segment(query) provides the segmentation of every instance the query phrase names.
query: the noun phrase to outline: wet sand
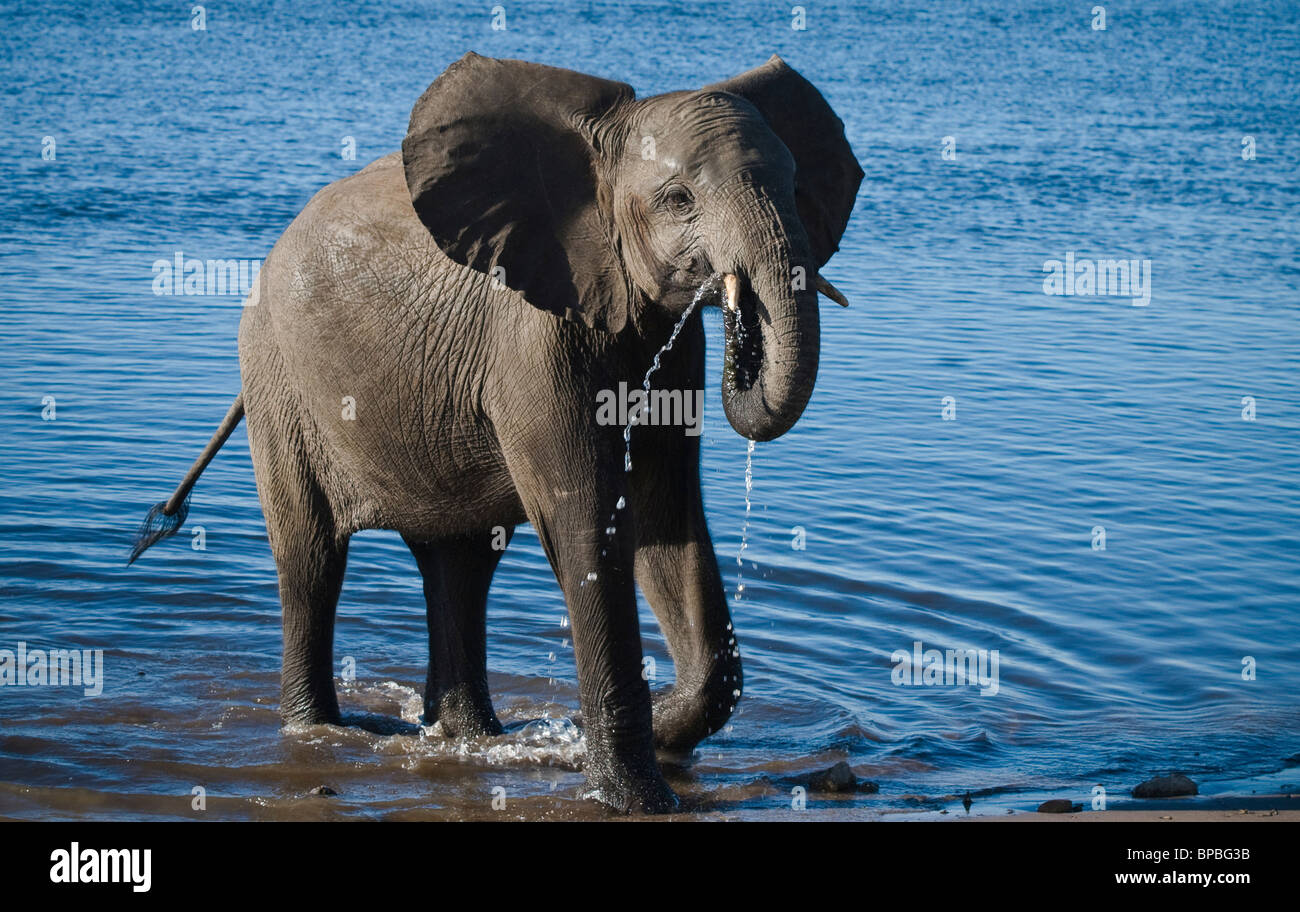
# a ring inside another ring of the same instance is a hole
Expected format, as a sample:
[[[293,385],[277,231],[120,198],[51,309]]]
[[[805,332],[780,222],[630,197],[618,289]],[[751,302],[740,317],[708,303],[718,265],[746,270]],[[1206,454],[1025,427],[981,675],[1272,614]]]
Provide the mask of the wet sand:
[[[1079,812],[1066,814],[1034,813],[1011,815],[1004,817],[972,817],[971,820],[985,820],[1065,822],[1202,822],[1300,822],[1300,810],[1245,810],[1229,811],[1217,809],[1156,809],[1152,810],[1124,810]]]

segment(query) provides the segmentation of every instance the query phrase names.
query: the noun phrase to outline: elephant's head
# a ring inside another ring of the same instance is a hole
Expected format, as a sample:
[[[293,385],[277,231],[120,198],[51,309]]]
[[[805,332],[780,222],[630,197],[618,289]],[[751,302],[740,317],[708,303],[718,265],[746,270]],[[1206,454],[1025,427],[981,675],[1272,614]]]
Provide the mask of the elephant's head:
[[[727,418],[737,432],[755,441],[777,438],[795,423],[812,393],[819,357],[818,287],[843,302],[817,272],[837,249],[863,175],[838,119],[815,88],[776,56],[752,71],[700,90],[636,99],[630,86],[565,70],[468,54],[441,74],[414,107],[403,151],[406,178],[416,212],[445,254],[460,263],[493,275],[537,307],[618,333],[647,306],[680,314],[709,275],[721,272],[726,334],[723,393]]]

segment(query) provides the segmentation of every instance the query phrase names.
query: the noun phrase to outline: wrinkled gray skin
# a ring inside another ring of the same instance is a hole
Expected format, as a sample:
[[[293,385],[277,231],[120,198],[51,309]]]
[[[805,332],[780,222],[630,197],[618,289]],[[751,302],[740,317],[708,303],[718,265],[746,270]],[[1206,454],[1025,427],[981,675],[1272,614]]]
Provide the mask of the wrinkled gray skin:
[[[332,652],[335,613],[351,533],[370,528],[396,529],[410,546],[424,579],[430,652],[425,711],[451,737],[501,733],[486,681],[485,602],[500,552],[492,548],[492,529],[532,522],[564,592],[571,618],[587,747],[586,775],[596,798],[620,810],[666,811],[677,804],[656,763],[656,750],[683,755],[726,722],[742,691],[741,661],[702,505],[698,440],[677,427],[638,426],[632,435],[634,471],[624,474],[622,427],[596,424],[597,393],[625,382],[634,389],[701,283],[717,272],[740,277],[740,311],[725,316],[724,407],[732,427],[751,440],[775,439],[795,423],[812,393],[819,352],[817,272],[838,246],[862,175],[835,116],[815,89],[778,59],[708,90],[634,99],[631,87],[563,70],[468,55],[446,70],[416,104],[404,148],[321,190],[284,233],[264,263],[257,305],[245,309],[239,335],[243,400],[258,489],[279,576],[284,638],[281,708],[286,720],[338,723]],[[675,686],[653,700],[643,672],[633,578],[656,613],[678,671]],[[704,332],[696,311],[653,380],[656,388],[692,390],[704,387]],[[355,420],[343,419],[343,396],[355,399]]]

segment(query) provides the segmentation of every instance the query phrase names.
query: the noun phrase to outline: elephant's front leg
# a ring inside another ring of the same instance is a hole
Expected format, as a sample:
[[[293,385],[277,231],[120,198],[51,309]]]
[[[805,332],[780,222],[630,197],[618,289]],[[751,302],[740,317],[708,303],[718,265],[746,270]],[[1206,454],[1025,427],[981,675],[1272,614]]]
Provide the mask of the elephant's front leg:
[[[636,468],[643,473],[634,480],[634,501],[637,511],[636,577],[659,623],[676,667],[675,686],[657,696],[652,710],[657,747],[668,755],[685,756],[702,740],[722,728],[734,710],[743,690],[741,659],[712,542],[706,524],[698,473],[698,449],[679,440],[674,447],[671,441],[654,451],[650,447]]]
[[[650,693],[642,672],[642,650],[632,570],[633,551],[630,510],[620,509],[621,465],[583,469],[585,461],[571,451],[562,458],[550,456],[548,447],[535,447],[510,467],[526,511],[566,597],[572,628],[587,751],[584,771],[595,798],[622,811],[664,812],[677,807],[677,798],[662,777],[655,756]]]
[[[534,521],[565,594],[570,613],[587,747],[586,776],[598,799],[624,811],[662,812],[676,807],[676,798],[661,776],[655,756],[650,689],[642,671],[642,647],[631,567],[630,534],[620,530],[610,537],[605,533],[610,513],[619,513],[611,504],[581,518],[561,512],[547,520]]]

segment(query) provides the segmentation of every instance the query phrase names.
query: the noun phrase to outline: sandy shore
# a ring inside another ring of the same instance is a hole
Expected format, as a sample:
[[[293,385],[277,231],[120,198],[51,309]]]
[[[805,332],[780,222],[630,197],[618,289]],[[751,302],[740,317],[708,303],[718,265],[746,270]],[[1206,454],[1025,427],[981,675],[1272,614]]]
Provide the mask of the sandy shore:
[[[1252,821],[1293,822],[1300,821],[1300,810],[1237,810],[1207,809],[1147,809],[1141,810],[1116,810],[1067,813],[1026,813],[999,817],[993,816],[968,818],[972,820],[1038,821],[1057,822],[1120,822],[1129,821],[1152,822],[1174,821],[1189,822],[1243,822]]]

